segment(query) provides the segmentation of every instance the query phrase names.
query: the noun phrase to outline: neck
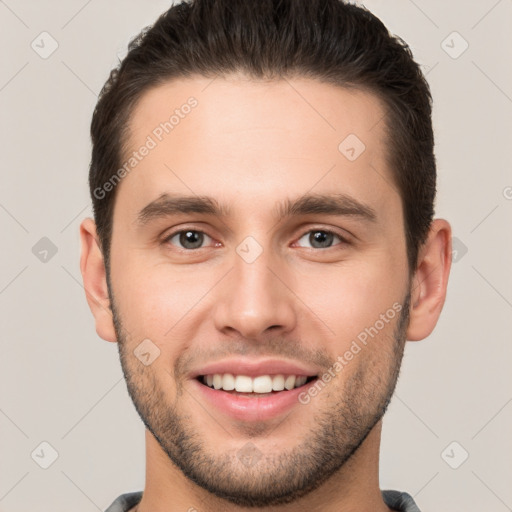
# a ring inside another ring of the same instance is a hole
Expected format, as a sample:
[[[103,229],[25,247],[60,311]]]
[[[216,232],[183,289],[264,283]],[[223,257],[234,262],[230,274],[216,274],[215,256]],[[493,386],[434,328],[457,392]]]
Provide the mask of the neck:
[[[260,508],[256,510],[267,512],[334,512],[358,510],[358,512],[390,512],[389,508],[384,504],[379,487],[379,452],[382,423],[378,422],[356,452],[342,468],[317,489],[292,503],[274,507]],[[172,512],[176,511],[227,512],[241,511],[241,507],[214,496],[191,481],[171,461],[150,432],[146,430],[146,482],[142,500],[135,510],[139,512]]]

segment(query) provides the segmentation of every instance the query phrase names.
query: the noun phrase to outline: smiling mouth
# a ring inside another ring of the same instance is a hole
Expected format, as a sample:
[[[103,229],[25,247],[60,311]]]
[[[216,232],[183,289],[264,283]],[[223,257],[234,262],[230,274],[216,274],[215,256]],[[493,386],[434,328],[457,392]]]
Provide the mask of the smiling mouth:
[[[199,375],[196,379],[203,385],[217,391],[222,391],[234,395],[257,398],[270,396],[280,393],[284,393],[299,388],[304,387],[318,378],[317,376],[290,375],[277,374],[279,375],[263,375],[252,377],[244,375],[222,374],[212,374],[208,375]]]

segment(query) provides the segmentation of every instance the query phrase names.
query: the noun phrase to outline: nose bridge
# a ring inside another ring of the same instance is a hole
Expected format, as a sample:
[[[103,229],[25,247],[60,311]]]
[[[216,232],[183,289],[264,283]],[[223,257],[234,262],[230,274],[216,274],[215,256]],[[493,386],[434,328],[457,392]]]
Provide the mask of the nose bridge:
[[[258,247],[249,239],[246,243],[242,242],[237,248],[233,261],[233,267],[228,277],[229,283],[219,300],[216,318],[217,328],[225,330],[236,330],[241,335],[248,338],[256,338],[270,328],[286,331],[293,329],[296,320],[292,295],[269,268],[278,266],[277,257],[272,254],[268,248]]]
[[[263,312],[271,301],[276,298],[275,282],[275,277],[269,270],[270,258],[266,255],[261,255],[253,262],[249,263],[240,258],[236,258],[233,272],[235,281],[235,294],[237,295],[240,305],[245,304],[244,309]]]

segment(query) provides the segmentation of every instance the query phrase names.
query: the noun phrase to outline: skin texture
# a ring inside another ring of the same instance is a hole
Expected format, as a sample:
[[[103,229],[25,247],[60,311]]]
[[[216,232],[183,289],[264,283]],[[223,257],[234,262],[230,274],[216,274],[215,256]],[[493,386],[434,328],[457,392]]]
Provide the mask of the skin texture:
[[[444,219],[435,219],[412,276],[408,272],[401,200],[386,162],[385,112],[375,95],[303,79],[257,82],[241,75],[213,79],[197,77],[171,82],[145,93],[132,115],[127,156],[144,144],[150,134],[192,95],[199,102],[119,183],[114,213],[109,288],[93,219],[83,220],[81,271],[99,337],[118,344],[123,369],[134,404],[146,426],[146,487],[138,512],[183,510],[234,511],[247,507],[271,511],[387,511],[379,492],[378,471],[381,419],[396,384],[405,340],[421,340],[433,331],[444,303],[451,261],[451,228]],[[298,403],[284,414],[262,421],[233,420],[200,395],[189,373],[208,363],[233,356],[259,360],[268,356],[301,363],[322,374],[347,352],[358,335],[386,315],[377,333],[307,405]],[[375,221],[320,212],[277,218],[278,204],[310,194],[327,194],[344,193],[375,210]],[[221,216],[204,213],[176,213],[140,224],[136,221],[140,210],[163,194],[211,197],[228,210]],[[198,230],[208,235],[199,249],[185,249],[175,234],[181,230]],[[350,134],[356,134],[366,149],[352,162],[337,147]],[[149,365],[143,365],[133,352],[145,338],[159,349],[159,356]],[[253,262],[247,263],[235,249],[250,235],[263,251]],[[329,230],[336,234],[325,247],[315,246],[309,234]],[[245,465],[238,456],[248,450],[258,454],[257,464]],[[399,310],[390,318],[393,305]]]

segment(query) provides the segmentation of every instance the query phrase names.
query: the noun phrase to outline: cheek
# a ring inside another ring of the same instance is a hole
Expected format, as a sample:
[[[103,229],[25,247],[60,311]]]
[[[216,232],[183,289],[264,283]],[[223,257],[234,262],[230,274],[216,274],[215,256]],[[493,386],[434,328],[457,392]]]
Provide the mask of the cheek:
[[[295,280],[295,290],[306,306],[328,327],[332,341],[338,352],[345,350],[355,338],[367,328],[374,326],[376,322],[383,335],[388,332],[396,317],[396,312],[392,305],[402,299],[406,284],[403,269],[397,268],[391,258],[376,259],[372,264],[353,261],[335,265],[318,266]],[[385,316],[387,321],[382,327],[381,315]],[[386,314],[391,309],[391,314]]]
[[[116,304],[122,316],[124,326],[138,338],[145,337],[152,339],[164,341],[167,336],[171,336],[174,326],[183,320],[194,309],[211,286],[210,281],[214,282],[214,276],[180,267],[171,268],[171,265],[159,264],[150,265],[145,261],[135,259],[131,260],[119,258],[116,264],[123,269],[119,276],[112,276]]]

